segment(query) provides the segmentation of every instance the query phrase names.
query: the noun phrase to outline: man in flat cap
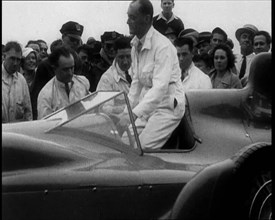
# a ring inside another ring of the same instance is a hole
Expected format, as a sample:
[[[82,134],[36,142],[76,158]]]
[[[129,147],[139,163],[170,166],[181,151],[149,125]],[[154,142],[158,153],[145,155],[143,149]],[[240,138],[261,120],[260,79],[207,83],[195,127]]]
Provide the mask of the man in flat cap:
[[[123,35],[115,31],[105,31],[101,37],[101,45],[100,56],[100,60],[93,68],[93,75],[94,81],[90,89],[95,91],[98,83],[103,73],[108,70],[108,69],[112,64],[116,56],[116,51],[114,48],[114,43],[118,38],[122,36]]]
[[[62,35],[63,44],[69,46],[70,48],[76,51],[77,49],[82,43],[81,37],[83,32],[84,27],[80,24],[76,22],[72,21],[69,21],[62,25],[60,31]]]
[[[114,43],[118,38],[122,36],[121,34],[115,31],[110,31],[108,32],[104,32],[101,36],[102,50],[101,48],[100,54],[103,60],[108,66],[108,67],[111,66],[114,59],[116,55],[116,52],[114,48]]]
[[[210,42],[211,36],[211,32],[204,31],[206,32],[200,32],[198,38],[198,42],[196,46],[198,50],[198,54],[208,54],[211,48]]]
[[[249,74],[251,62],[255,54],[253,51],[253,40],[254,36],[258,30],[254,25],[250,24],[246,24],[241,28],[237,29],[235,33],[236,38],[239,42],[240,48],[240,54],[237,55],[236,63],[237,73],[239,77],[239,80],[240,78],[243,86],[245,86],[246,85]]]
[[[179,39],[182,38],[188,38],[192,40],[193,42],[193,48],[192,52],[194,55],[199,53],[198,52],[198,51],[196,46],[198,42],[199,32],[191,28],[188,28],[183,30],[179,33],[178,37]]]
[[[226,43],[228,37],[225,31],[219,27],[217,27],[212,30],[212,34],[211,37],[210,42],[212,49],[216,46],[222,43]]]

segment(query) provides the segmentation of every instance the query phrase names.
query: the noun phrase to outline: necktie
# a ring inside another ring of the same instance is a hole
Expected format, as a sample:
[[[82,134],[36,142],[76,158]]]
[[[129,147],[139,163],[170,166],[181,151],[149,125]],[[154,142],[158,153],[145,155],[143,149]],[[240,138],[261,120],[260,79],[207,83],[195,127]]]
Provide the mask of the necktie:
[[[142,48],[142,44],[139,40],[137,47],[138,54],[141,50]]]
[[[67,83],[65,83],[65,90],[69,98],[70,89],[69,88],[69,84]]]
[[[125,71],[126,80],[130,83],[128,84],[131,84],[132,80],[130,75],[129,75],[128,71]]]
[[[245,75],[246,67],[246,56],[243,56],[243,59],[240,71],[239,77],[240,79]]]

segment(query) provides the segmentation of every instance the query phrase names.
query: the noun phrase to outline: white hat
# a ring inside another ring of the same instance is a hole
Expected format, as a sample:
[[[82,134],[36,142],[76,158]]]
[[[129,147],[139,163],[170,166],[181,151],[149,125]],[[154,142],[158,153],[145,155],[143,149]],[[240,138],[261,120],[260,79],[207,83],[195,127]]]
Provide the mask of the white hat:
[[[35,56],[37,57],[36,51],[35,51],[31,48],[29,47],[25,47],[24,49],[23,47],[22,54],[23,58],[25,58],[32,52],[34,52]]]

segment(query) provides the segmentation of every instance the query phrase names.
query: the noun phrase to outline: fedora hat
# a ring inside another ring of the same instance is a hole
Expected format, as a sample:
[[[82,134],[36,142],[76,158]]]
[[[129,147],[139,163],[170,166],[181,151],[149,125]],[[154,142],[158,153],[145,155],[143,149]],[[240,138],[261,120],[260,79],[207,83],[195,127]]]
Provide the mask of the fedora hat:
[[[242,33],[248,33],[253,35],[258,31],[257,27],[251,24],[246,24],[241,28],[237,29],[235,33],[236,38],[239,42],[240,37]]]

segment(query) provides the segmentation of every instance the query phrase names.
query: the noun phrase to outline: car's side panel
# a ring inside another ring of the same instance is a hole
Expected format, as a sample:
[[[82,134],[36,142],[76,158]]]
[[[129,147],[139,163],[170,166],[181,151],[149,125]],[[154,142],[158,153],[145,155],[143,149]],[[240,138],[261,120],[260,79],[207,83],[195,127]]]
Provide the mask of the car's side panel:
[[[169,184],[165,185],[151,185],[116,187],[88,187],[68,190],[48,190],[33,192],[2,193],[2,215],[3,219],[76,219],[91,219],[95,220],[100,219],[146,219],[157,218],[162,214],[170,210],[178,195],[183,186],[182,184]]]

